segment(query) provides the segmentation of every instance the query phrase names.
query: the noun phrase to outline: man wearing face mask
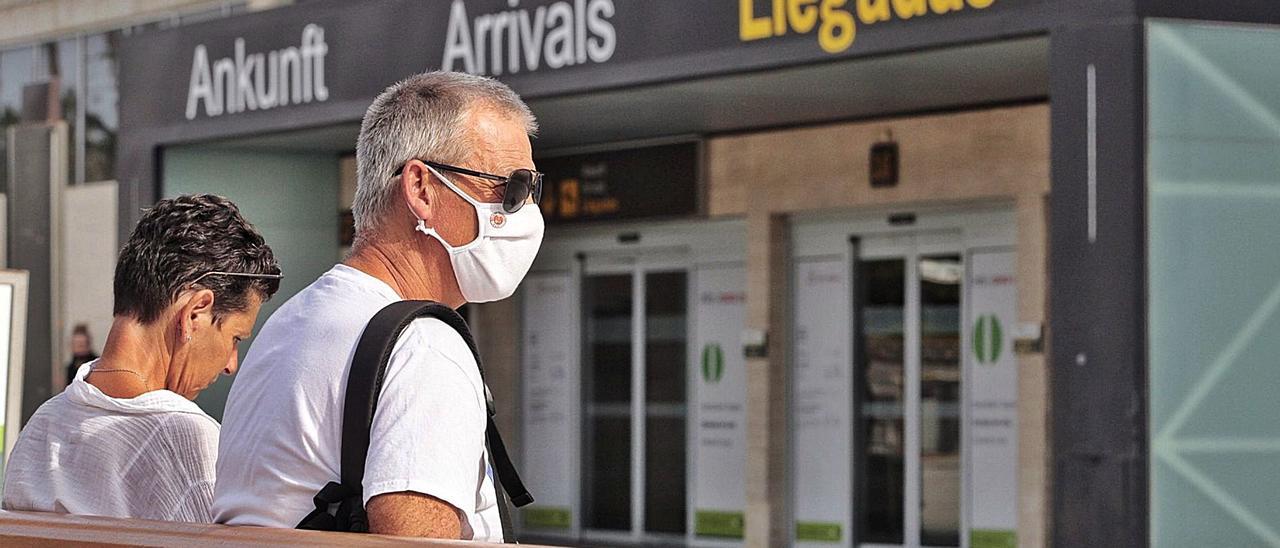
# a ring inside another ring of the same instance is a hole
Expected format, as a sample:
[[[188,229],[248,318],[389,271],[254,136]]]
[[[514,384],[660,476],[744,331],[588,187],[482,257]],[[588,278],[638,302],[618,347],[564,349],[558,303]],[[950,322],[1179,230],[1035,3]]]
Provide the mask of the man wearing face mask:
[[[350,256],[281,306],[264,325],[247,355],[229,395],[222,430],[214,508],[217,522],[293,528],[316,507],[311,497],[340,475],[344,392],[353,352],[366,324],[384,306],[400,300],[432,300],[455,308],[465,303],[494,301],[510,296],[529,269],[541,243],[544,223],[536,203],[542,176],[534,170],[529,137],[537,130],[533,115],[514,92],[494,80],[465,74],[436,72],[414,76],[385,90],[365,113],[357,145],[358,180],[354,206],[356,241]],[[494,478],[488,466],[485,445],[486,393],[475,359],[459,333],[436,318],[414,319],[396,341],[376,405],[362,485],[370,533],[503,541]]]

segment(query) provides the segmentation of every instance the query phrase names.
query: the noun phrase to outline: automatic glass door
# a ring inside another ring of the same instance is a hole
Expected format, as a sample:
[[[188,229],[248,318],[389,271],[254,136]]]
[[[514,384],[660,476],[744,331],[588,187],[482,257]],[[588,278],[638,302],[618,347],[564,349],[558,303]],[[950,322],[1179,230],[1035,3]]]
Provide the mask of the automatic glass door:
[[[687,493],[686,460],[688,404],[686,363],[689,326],[689,272],[686,266],[629,259],[601,265],[588,262],[582,276],[583,336],[583,369],[582,518],[589,536],[604,538],[683,538],[687,531],[686,509]]]

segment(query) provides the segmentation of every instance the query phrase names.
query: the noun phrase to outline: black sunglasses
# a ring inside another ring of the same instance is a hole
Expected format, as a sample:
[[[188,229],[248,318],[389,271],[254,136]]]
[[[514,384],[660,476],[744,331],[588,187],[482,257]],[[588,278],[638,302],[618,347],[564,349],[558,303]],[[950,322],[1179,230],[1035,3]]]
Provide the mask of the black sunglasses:
[[[505,177],[441,163],[424,160],[424,164],[437,169],[500,182],[498,186],[504,186],[502,207],[504,212],[512,214],[520,210],[531,195],[535,204],[539,203],[542,195],[544,174],[530,169],[516,169],[509,175]],[[398,176],[402,174],[404,167],[403,165],[394,172],[392,176]]]

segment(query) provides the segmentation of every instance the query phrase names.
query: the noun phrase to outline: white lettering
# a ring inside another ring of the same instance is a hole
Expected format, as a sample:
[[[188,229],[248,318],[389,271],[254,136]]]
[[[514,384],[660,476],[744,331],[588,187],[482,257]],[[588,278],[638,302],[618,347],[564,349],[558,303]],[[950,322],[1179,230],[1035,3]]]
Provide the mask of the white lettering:
[[[441,65],[442,70],[457,70],[459,63],[466,72],[498,76],[504,73],[517,73],[522,70],[535,71],[543,65],[552,69],[592,62],[603,63],[612,58],[617,46],[617,32],[610,20],[616,13],[614,0],[563,0],[529,10],[520,8],[520,0],[507,0],[508,11],[478,15],[468,20],[463,0],[453,0],[445,38],[445,50]]]
[[[521,45],[523,49],[526,69],[532,71],[537,70],[540,64],[542,48],[545,30],[546,10],[545,6],[539,6],[535,11],[534,20],[531,28],[527,11],[521,11],[520,16]]]
[[[234,61],[230,58],[217,59],[213,64],[213,81],[214,101],[221,105],[225,105],[224,111],[228,113],[238,113],[235,103],[230,96],[234,94],[233,86],[235,67]]]
[[[609,0],[591,0],[587,10],[587,24],[593,36],[587,40],[587,52],[592,62],[601,63],[608,61],[612,56],[616,47],[616,36],[614,27],[606,21],[615,14],[613,2]]]
[[[576,63],[581,64],[587,62],[585,45],[586,41],[585,6],[585,0],[575,0],[574,18],[575,22],[574,29],[575,57]]]
[[[258,106],[256,93],[253,87],[253,77],[256,66],[256,58],[260,55],[250,56],[247,60],[245,54],[245,45],[243,39],[237,38],[235,42],[236,75],[235,98],[236,111],[251,110],[257,110]]]
[[[266,74],[262,77],[255,79],[255,88],[259,107],[263,109],[275,108],[278,104],[277,93],[279,74],[279,52],[272,51],[267,54]],[[259,59],[259,67],[263,67],[261,60],[263,54],[255,54]]]
[[[574,64],[574,60],[572,48],[572,9],[569,3],[561,1],[551,5],[548,11],[548,27],[550,31],[547,36],[544,55],[546,64],[549,68],[556,69]],[[558,25],[555,21],[559,21]]]
[[[324,59],[328,51],[328,47],[324,40],[324,29],[314,24],[309,24],[304,29],[304,43],[308,45],[312,52],[313,75],[311,79],[315,100],[322,102],[328,100],[329,92],[324,81]],[[307,30],[311,30],[311,40],[307,40],[306,36]]]
[[[234,39],[232,56],[218,59],[210,63],[206,46],[201,44],[194,49],[186,112],[186,118],[192,120],[198,116],[200,103],[204,104],[206,114],[211,117],[239,112],[268,109],[281,106],[327,100],[330,94],[324,80],[324,61],[328,51],[323,28],[310,23],[303,29],[299,47],[293,46],[265,53],[248,53],[244,38]]]
[[[444,71],[455,71],[454,62],[460,58],[463,63],[463,71],[470,73],[477,73],[469,26],[464,4],[462,0],[454,0],[451,9],[446,35],[445,49],[441,66]]]
[[[295,103],[300,103],[302,98],[301,63],[300,53],[297,47],[291,47],[280,50],[280,66],[278,96],[278,105],[283,106],[290,104],[290,98]],[[286,85],[286,77],[289,85]]]
[[[206,48],[202,45],[197,45],[193,53],[192,69],[189,84],[189,91],[185,115],[188,120],[193,120],[197,116],[199,103],[203,101],[208,116],[216,116],[222,113],[222,105],[214,100],[213,88]]]
[[[477,17],[474,22],[474,49],[476,61],[476,68],[478,72],[482,74],[486,73],[486,41],[485,37],[491,28],[493,23],[493,15],[483,15]]]

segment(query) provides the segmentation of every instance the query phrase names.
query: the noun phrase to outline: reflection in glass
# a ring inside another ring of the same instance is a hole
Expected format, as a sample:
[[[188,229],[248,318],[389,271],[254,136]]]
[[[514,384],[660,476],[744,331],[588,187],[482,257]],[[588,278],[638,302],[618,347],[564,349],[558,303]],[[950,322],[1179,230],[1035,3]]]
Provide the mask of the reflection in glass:
[[[631,530],[631,411],[632,277],[627,274],[588,276],[583,279],[584,332],[583,387],[584,432],[583,441],[582,521],[585,528],[611,530]]]
[[[857,411],[858,449],[855,477],[859,478],[857,502],[859,543],[903,543],[904,451],[904,353],[905,263],[902,259],[863,261],[858,268],[860,315],[857,337],[858,345]]]
[[[114,31],[86,37],[85,96],[85,181],[111,180],[115,178],[115,152],[118,123],[117,105],[118,95],[118,49],[122,32]]]
[[[960,256],[923,257],[920,262],[921,334],[920,434],[921,544],[928,546],[959,546],[961,475],[960,433],[961,345],[960,309],[962,268]]]
[[[48,82],[55,87],[59,102],[58,111],[61,118],[68,125],[65,173],[67,182],[73,183],[77,181],[74,167],[79,153],[77,144],[77,89],[80,73],[80,53],[77,38],[43,44],[40,49],[44,57],[42,62],[48,65]]]
[[[23,47],[0,51],[0,191],[8,191],[8,170],[4,160],[7,156],[7,128],[18,123],[21,117],[22,110],[23,88],[34,81],[36,51],[33,47]]]
[[[687,276],[684,271],[648,273],[645,277],[645,367],[646,386],[645,495],[645,531],[684,534],[686,529],[686,431],[687,399],[686,395],[687,327]]]

